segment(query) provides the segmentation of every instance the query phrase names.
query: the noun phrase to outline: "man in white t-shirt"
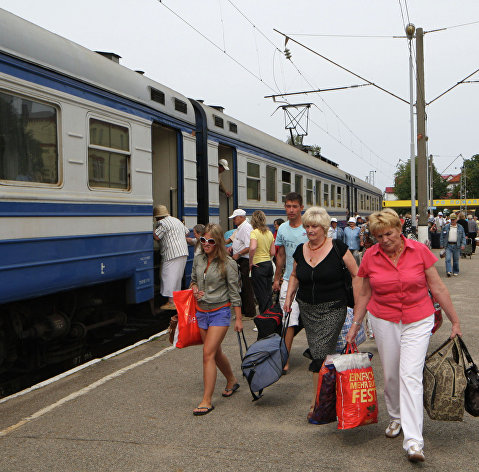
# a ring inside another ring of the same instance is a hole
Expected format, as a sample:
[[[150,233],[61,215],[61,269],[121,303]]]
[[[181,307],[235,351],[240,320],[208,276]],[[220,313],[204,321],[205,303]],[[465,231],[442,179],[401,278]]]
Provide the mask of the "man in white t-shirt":
[[[294,191],[285,196],[285,208],[288,221],[282,224],[279,228],[276,237],[275,245],[279,248],[276,255],[276,268],[273,285],[273,290],[280,292],[279,300],[282,309],[284,304],[288,287],[288,283],[293,267],[293,255],[298,245],[308,241],[305,229],[302,224],[301,215],[303,208],[302,196]],[[289,353],[291,350],[295,328],[299,323],[299,307],[296,301],[292,302],[289,325],[285,337],[285,344]],[[285,267],[282,284],[280,286],[280,281],[283,267]],[[284,369],[284,373],[288,372],[289,364],[289,360]]]

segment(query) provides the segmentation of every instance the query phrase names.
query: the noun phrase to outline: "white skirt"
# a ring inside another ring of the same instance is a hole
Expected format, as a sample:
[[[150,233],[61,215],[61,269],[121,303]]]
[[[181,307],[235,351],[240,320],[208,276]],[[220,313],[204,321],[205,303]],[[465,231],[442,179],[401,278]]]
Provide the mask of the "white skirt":
[[[187,260],[187,256],[181,256],[161,263],[160,272],[160,292],[162,296],[171,298],[173,296],[173,292],[181,290],[181,284]]]

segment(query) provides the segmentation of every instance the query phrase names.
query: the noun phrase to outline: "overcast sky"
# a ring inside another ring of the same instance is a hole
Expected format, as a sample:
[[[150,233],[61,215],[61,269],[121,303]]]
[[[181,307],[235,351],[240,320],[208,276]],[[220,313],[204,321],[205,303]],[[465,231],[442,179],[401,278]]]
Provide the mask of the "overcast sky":
[[[84,0],[77,2],[62,0],[0,0],[0,7],[93,50],[113,51],[122,56],[121,63],[129,68],[144,70],[147,76],[174,89],[190,98],[204,99],[207,104],[223,106],[228,114],[285,141],[287,137],[282,109],[275,111],[280,104],[263,97],[270,94],[357,85],[366,83],[331,64],[291,41],[287,45],[292,54],[292,63],[284,58],[284,37],[272,30],[277,29],[372,82],[409,101],[408,41],[394,36],[404,36],[404,27],[409,21],[429,33],[424,36],[426,102],[430,101],[479,68],[479,1],[462,0],[460,4],[446,0],[328,0],[182,0]],[[303,142],[321,146],[323,155],[338,163],[341,168],[363,178],[375,171],[375,183],[382,189],[393,184],[393,175],[400,159],[407,160],[410,154],[409,105],[371,86],[288,97],[289,104],[311,102],[309,132]],[[440,173],[460,154],[466,159],[479,152],[477,111],[479,104],[479,83],[461,84],[428,107],[428,153],[432,155]],[[462,162],[459,157],[446,172],[457,173]],[[478,72],[468,80],[479,80]],[[440,28],[448,28],[442,31],[429,32]]]

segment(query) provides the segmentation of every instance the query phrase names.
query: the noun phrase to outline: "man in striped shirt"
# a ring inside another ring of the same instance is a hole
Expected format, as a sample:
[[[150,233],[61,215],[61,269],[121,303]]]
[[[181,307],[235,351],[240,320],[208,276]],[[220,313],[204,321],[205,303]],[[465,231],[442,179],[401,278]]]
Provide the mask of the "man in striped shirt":
[[[154,216],[158,224],[154,232],[154,237],[160,244],[161,265],[160,270],[160,291],[161,295],[168,298],[168,302],[159,308],[165,310],[176,310],[175,306],[173,302],[173,292],[181,289],[181,283],[187,259],[188,249],[186,237],[189,233],[188,228],[178,219],[169,215],[167,208],[163,205],[158,205],[154,207]]]

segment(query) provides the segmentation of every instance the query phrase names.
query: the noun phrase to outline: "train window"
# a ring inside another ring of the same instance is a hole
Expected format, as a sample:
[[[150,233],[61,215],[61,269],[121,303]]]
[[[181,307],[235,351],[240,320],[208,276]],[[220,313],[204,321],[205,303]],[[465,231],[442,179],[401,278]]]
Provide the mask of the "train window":
[[[329,207],[329,184],[326,184],[326,182],[323,186],[323,206],[325,207]]]
[[[175,110],[186,114],[187,112],[187,103],[176,98],[174,99],[175,109]]]
[[[152,87],[150,89],[150,96],[151,100],[159,103],[164,105],[165,103],[165,93]]]
[[[260,168],[259,164],[247,162],[247,200],[260,200]]]
[[[238,132],[237,125],[237,124],[232,122],[228,122],[229,126],[229,131],[233,133],[237,133]]]
[[[126,127],[90,118],[90,140],[88,154],[88,163],[89,183],[91,187],[109,188],[118,189],[129,189],[130,185],[129,179],[130,155],[129,129]]]
[[[282,202],[285,202],[285,196],[289,193],[291,192],[291,173],[283,170],[282,173]]]
[[[303,195],[303,191],[302,184],[303,179],[301,175],[296,174],[295,177],[295,192],[301,195]]]
[[[364,200],[364,194],[362,193],[360,193],[360,210],[364,210],[365,209]]]
[[[277,171],[275,167],[270,166],[266,165],[266,200],[276,202],[277,200],[276,184],[277,182]]]
[[[330,207],[334,207],[336,206],[335,201],[336,194],[335,196],[336,189],[336,185],[331,184],[330,201]]]
[[[313,205],[313,183],[312,179],[306,179],[306,201],[307,205]]]
[[[53,106],[1,92],[0,94],[0,180],[49,184],[59,184],[59,179],[58,135],[57,124],[57,109]]]
[[[342,187],[338,186],[337,187],[337,193],[336,206],[339,208],[343,207],[342,206]]]
[[[213,115],[215,126],[222,128],[224,128],[224,122],[223,118],[219,117],[220,116]]]
[[[370,203],[370,196],[368,195],[366,195],[366,210],[371,210]]]
[[[321,201],[321,182],[322,181],[316,180],[316,205],[321,206],[322,206]]]

